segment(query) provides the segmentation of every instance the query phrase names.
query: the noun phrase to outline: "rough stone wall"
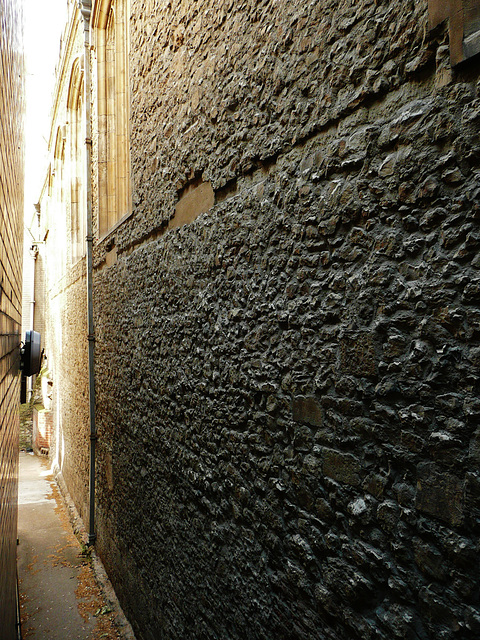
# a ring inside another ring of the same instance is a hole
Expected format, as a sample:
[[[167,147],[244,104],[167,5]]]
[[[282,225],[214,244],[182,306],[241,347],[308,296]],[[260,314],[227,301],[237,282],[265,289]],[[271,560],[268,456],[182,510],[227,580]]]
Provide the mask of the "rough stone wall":
[[[21,331],[22,335],[31,328],[31,311],[32,289],[32,284],[34,276],[34,264],[29,252],[31,236],[28,233],[26,227],[24,230],[23,247],[24,255],[22,265],[23,278],[22,293],[22,316]]]
[[[59,283],[51,283],[47,290],[48,305],[47,312],[47,341],[45,347],[49,374],[53,382],[52,394],[53,430],[49,454],[56,471],[61,473],[71,496],[82,518],[88,524],[88,455],[89,449],[87,333],[85,260],[81,259]]]
[[[53,383],[52,390],[53,430],[49,454],[55,470],[60,473],[80,515],[88,525],[88,461],[89,447],[87,337],[86,280],[85,257],[75,261],[72,248],[71,182],[76,167],[71,164],[71,115],[66,107],[75,61],[83,55],[83,22],[76,2],[68,2],[68,19],[62,41],[53,106],[49,149],[51,156],[50,175],[46,176],[48,188],[43,189],[40,201],[41,221],[41,237],[46,236],[45,259],[37,266],[42,269],[36,284],[45,289],[46,303],[45,315],[46,337],[45,345],[46,365]],[[61,170],[55,160],[54,153],[58,130],[65,141],[64,162]],[[82,175],[82,185],[86,181]]]
[[[31,234],[25,226],[23,242],[23,259],[22,263],[23,269],[22,313],[22,336],[24,336],[26,331],[31,329],[32,297],[35,302],[34,311],[33,328],[41,334],[43,343],[45,336],[45,270],[44,266],[45,262],[45,249],[43,244],[33,242]],[[30,251],[31,245],[36,245],[38,253],[35,260],[33,260]],[[37,238],[37,240],[43,240],[43,238]],[[34,294],[32,289],[34,285]]]
[[[479,86],[475,62],[451,71],[445,29],[427,33],[427,1],[353,2],[132,2],[131,45],[133,215],[97,246],[95,284],[97,421],[99,433],[97,512],[100,553],[139,638],[304,639],[477,638],[480,632],[478,591],[479,475],[478,395],[479,335]],[[174,225],[179,201],[199,188],[213,191],[214,205],[187,226]]]
[[[0,474],[0,635],[6,640],[16,639],[16,557],[18,478],[18,451],[19,433],[18,410],[20,398],[19,351],[22,307],[23,193],[23,152],[24,76],[22,46],[22,8],[14,0],[2,2],[0,9],[0,116],[2,135],[0,141]]]
[[[44,248],[40,246],[35,265],[35,307],[34,324],[35,330],[41,334],[42,340],[45,335],[46,326],[45,321],[45,255]]]
[[[63,475],[70,493],[83,520],[88,525],[89,443],[89,428],[88,361],[86,280],[85,261],[79,263],[81,276],[72,284],[67,293],[65,305],[66,313],[64,321],[67,328],[65,338],[66,342],[62,360],[64,368],[60,378],[63,382],[64,404],[64,423],[65,453]]]

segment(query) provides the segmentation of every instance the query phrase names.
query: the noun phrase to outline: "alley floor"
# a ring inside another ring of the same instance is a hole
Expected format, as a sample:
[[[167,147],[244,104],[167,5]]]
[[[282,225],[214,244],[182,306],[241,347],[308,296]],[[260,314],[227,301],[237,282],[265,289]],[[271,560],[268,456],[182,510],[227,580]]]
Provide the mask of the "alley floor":
[[[19,507],[18,536],[18,565],[22,634],[24,640],[78,640],[121,639],[127,637],[120,634],[114,623],[115,612],[105,598],[95,579],[92,561],[88,552],[73,533],[67,512],[46,461],[31,454],[22,452],[20,456]]]

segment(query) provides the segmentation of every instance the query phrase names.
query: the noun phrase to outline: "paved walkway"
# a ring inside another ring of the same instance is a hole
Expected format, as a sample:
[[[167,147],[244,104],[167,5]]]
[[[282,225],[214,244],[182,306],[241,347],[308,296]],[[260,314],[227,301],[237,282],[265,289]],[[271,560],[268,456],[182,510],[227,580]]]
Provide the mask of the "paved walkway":
[[[18,565],[22,628],[22,635],[25,640],[75,640],[122,639],[113,622],[114,617],[111,607],[104,598],[95,580],[91,561],[73,533],[67,514],[56,485],[48,469],[47,461],[22,451],[20,458],[19,509],[18,536]]]

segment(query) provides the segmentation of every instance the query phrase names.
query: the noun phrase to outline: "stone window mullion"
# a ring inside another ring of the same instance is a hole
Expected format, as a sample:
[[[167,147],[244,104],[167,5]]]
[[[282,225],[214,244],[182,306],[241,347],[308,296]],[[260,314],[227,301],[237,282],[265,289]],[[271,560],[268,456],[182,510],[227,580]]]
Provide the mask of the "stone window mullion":
[[[98,88],[99,172],[99,231],[102,236],[130,211],[130,170],[128,126],[129,120],[128,82],[127,71],[128,67],[127,48],[128,44],[125,1],[113,0],[109,3],[105,1],[99,14],[104,21],[99,26],[97,34],[98,52],[98,68],[99,84]]]

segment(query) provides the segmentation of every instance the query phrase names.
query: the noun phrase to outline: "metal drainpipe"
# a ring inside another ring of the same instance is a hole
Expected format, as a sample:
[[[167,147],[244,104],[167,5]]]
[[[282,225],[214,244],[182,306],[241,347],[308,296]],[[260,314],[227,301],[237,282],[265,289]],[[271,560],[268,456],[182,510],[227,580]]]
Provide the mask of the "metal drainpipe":
[[[87,213],[87,295],[88,337],[89,405],[90,427],[90,470],[89,493],[89,532],[88,539],[89,545],[93,545],[96,539],[95,526],[95,478],[96,444],[97,436],[95,420],[95,394],[94,371],[94,344],[95,340],[94,333],[93,306],[93,232],[92,209],[91,162],[91,149],[92,145],[91,132],[91,115],[90,104],[91,82],[90,53],[90,32],[91,0],[79,0],[79,7],[84,20],[84,40],[85,44],[84,67],[84,92],[86,135],[85,143],[86,153],[86,191]]]

